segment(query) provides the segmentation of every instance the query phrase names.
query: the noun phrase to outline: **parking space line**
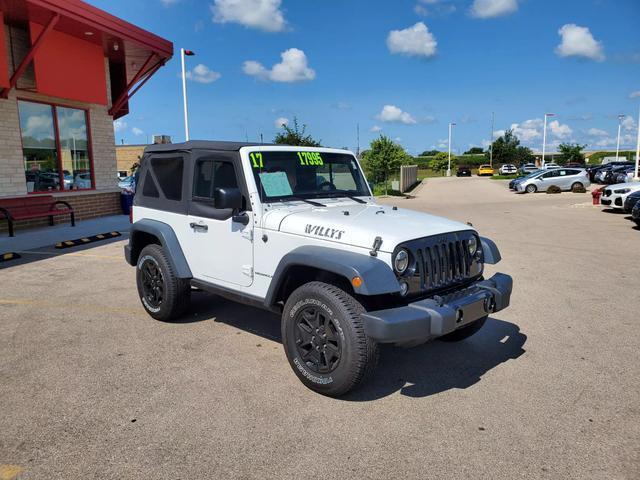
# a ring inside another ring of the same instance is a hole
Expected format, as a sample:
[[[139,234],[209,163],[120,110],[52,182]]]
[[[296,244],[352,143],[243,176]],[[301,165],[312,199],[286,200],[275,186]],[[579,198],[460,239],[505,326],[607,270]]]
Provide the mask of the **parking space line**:
[[[5,464],[0,464],[0,480],[12,480],[16,478],[19,474],[23,472],[23,468],[17,465]]]

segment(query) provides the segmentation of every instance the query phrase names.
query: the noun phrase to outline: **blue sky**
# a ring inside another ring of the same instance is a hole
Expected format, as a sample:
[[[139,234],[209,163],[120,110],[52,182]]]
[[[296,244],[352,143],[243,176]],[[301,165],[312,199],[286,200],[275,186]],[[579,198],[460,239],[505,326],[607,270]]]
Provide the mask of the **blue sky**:
[[[276,123],[296,116],[326,146],[357,148],[356,127],[359,123],[361,149],[381,133],[391,136],[413,154],[432,148],[446,149],[448,122],[454,122],[453,149],[458,152],[485,144],[491,136],[491,112],[495,112],[495,132],[514,127],[523,143],[539,151],[542,141],[542,118],[546,111],[557,115],[549,119],[548,142],[575,141],[588,144],[588,149],[615,148],[619,113],[627,115],[622,122],[622,145],[635,148],[637,114],[640,103],[640,3],[636,0],[175,0],[90,0],[95,5],[172,41],[177,54],[132,100],[129,114],[117,123],[116,142],[142,143],[153,133],[171,134],[175,142],[184,139],[179,58],[180,46],[195,51],[197,56],[188,57],[191,137],[199,139],[245,140],[272,140],[277,130]]]

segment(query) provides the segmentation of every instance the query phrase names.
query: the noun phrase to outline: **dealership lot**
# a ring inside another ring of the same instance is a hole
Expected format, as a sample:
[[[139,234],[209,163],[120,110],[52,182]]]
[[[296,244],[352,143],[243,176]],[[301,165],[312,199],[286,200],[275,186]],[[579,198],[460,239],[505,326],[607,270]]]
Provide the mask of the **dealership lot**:
[[[467,221],[498,244],[504,260],[487,271],[502,271],[515,277],[511,307],[491,318],[479,334],[460,344],[433,343],[409,350],[384,347],[376,378],[362,390],[339,400],[322,397],[304,388],[290,370],[280,343],[278,316],[196,292],[189,316],[180,324],[159,323],[146,315],[138,300],[133,269],[123,261],[122,240],[56,256],[45,251],[24,255],[19,264],[0,269],[0,429],[0,464],[22,470],[20,478],[310,478],[590,478],[640,478],[640,365],[638,319],[640,308],[638,248],[640,233],[624,215],[592,207],[590,194],[513,195],[503,181],[475,178],[430,179],[411,200],[385,199],[387,203]]]

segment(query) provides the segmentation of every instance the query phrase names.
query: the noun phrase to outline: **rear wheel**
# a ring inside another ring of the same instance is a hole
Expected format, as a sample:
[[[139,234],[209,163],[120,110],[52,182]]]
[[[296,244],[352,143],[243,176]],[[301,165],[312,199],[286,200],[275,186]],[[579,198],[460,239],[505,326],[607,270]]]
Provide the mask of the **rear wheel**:
[[[454,331],[437,339],[446,342],[456,342],[461,341],[473,335],[479,331],[483,327],[488,317],[488,315],[477,320],[472,323]]]
[[[572,191],[578,189],[583,189],[584,187],[584,185],[580,182],[576,182],[572,184],[571,189]]]
[[[152,244],[145,247],[141,252],[137,263],[136,274],[137,289],[143,306],[149,315],[158,320],[165,321],[172,321],[178,319],[184,312],[189,304],[191,291],[188,280],[177,278],[163,248],[159,245]]]
[[[535,185],[531,184],[530,185],[526,185],[528,186],[524,190],[528,193],[534,193],[537,191],[537,187]]]
[[[309,388],[324,395],[337,396],[347,393],[360,385],[373,374],[378,358],[378,347],[376,342],[365,334],[363,324],[360,316],[364,311],[362,305],[340,288],[321,282],[310,282],[296,289],[287,300],[282,317],[282,336],[285,352],[292,368],[302,383]]]

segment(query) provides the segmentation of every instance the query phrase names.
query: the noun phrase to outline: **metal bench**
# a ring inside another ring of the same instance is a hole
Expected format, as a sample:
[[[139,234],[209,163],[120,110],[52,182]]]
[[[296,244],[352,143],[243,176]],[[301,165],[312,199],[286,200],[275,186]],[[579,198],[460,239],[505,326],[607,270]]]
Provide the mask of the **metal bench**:
[[[9,236],[14,237],[14,221],[21,220],[49,217],[49,224],[53,226],[53,216],[70,215],[71,226],[75,226],[75,218],[74,211],[70,204],[64,201],[56,201],[52,195],[35,195],[26,197],[0,199],[0,219],[4,218],[8,221]]]

